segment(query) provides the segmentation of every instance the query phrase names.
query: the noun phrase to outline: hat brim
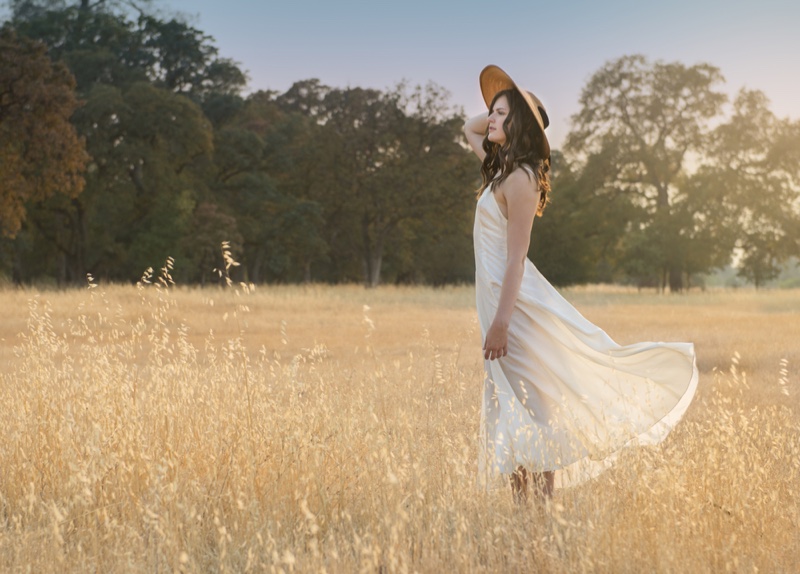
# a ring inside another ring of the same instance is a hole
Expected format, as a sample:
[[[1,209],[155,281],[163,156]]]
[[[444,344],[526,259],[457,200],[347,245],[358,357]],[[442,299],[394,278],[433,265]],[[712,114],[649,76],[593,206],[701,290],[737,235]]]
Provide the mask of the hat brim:
[[[491,106],[492,101],[498,92],[509,89],[514,89],[519,92],[528,105],[539,127],[545,149],[545,157],[550,157],[550,147],[544,129],[550,124],[543,104],[535,95],[528,91],[520,88],[508,74],[496,65],[488,65],[480,73],[480,86],[487,109]]]

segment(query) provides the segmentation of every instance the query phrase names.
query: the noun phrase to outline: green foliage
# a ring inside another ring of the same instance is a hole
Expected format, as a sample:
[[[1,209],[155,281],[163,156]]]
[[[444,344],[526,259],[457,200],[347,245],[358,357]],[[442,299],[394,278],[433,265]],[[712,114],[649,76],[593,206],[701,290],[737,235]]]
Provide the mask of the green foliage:
[[[264,145],[261,168],[269,173],[274,186],[274,206],[292,205],[286,196],[309,203],[289,208],[273,207],[269,217],[291,220],[293,225],[305,222],[304,232],[296,237],[283,222],[265,226],[263,216],[256,224],[263,234],[273,228],[272,248],[269,257],[263,253],[265,236],[251,242],[255,254],[246,265],[254,277],[271,276],[279,280],[296,279],[298,267],[305,279],[332,281],[362,281],[369,286],[378,284],[386,268],[392,281],[443,281],[472,275],[472,252],[467,239],[474,203],[470,192],[475,168],[461,142],[462,119],[449,108],[446,95],[435,85],[410,89],[402,84],[385,92],[358,88],[334,89],[309,80],[298,82],[284,94],[257,93],[250,97],[231,123],[241,130],[259,135]],[[239,147],[226,161],[221,176],[253,169],[255,145],[239,145],[246,137],[227,135],[231,148]],[[428,263],[436,246],[451,240],[452,233],[461,234],[457,245],[465,247],[459,259],[444,258],[445,269],[432,269]],[[451,262],[461,269],[454,273],[447,268]],[[268,269],[252,268],[270,260]],[[287,274],[290,259],[295,271]],[[259,213],[252,203],[248,213]]]
[[[741,251],[741,275],[758,285],[778,274],[779,265],[798,250],[800,171],[800,132],[796,123],[776,120],[761,92],[741,91],[734,102],[732,116],[719,121],[725,96],[715,88],[723,80],[717,69],[704,63],[689,67],[676,63],[649,62],[642,56],[629,56],[610,62],[593,75],[581,96],[582,110],[574,116],[575,127],[568,137],[568,151],[583,164],[582,193],[624,198],[629,219],[624,225],[625,232],[614,248],[617,267],[638,284],[654,284],[680,291],[691,276],[728,265],[733,249]]]
[[[20,222],[15,240],[0,239],[0,270],[21,281],[50,277],[61,283],[83,283],[87,272],[104,279],[136,280],[147,267],[159,267],[168,256],[175,256],[175,276],[186,282],[217,281],[210,271],[221,266],[220,242],[225,241],[238,262],[236,280],[281,282],[446,283],[471,281],[475,277],[471,235],[479,166],[460,133],[464,119],[442,87],[399,84],[386,90],[329,87],[314,79],[298,81],[283,94],[261,91],[242,97],[247,75],[231,60],[221,57],[211,37],[180,20],[157,16],[147,1],[135,4],[122,0],[13,0],[11,23],[19,36],[44,41],[46,48],[26,39],[31,65],[4,65],[0,77],[14,69],[60,78],[62,111],[74,140],[73,177],[86,167],[81,185],[36,186],[36,192],[14,194],[13,166],[27,166],[30,173],[46,173],[46,162],[19,156],[22,140],[46,144],[27,147],[43,156],[60,140],[46,137],[45,100],[36,100],[37,114],[25,116],[0,99],[0,150],[4,182],[0,216],[11,214]],[[553,150],[552,204],[534,224],[530,256],[544,274],[557,286],[588,282],[625,282],[681,290],[702,274],[728,265],[735,251],[740,275],[761,287],[800,249],[800,123],[775,118],[760,92],[741,91],[726,118],[719,70],[707,64],[653,63],[640,56],[627,56],[605,64],[586,84],[564,154]]]
[[[603,178],[595,180],[594,189],[604,193],[622,194],[636,210],[637,218],[629,222],[629,230],[634,234],[618,245],[626,272],[636,274],[640,283],[660,274],[662,289],[668,282],[672,290],[681,290],[690,266],[686,256],[689,250],[685,244],[693,233],[693,221],[678,205],[686,200],[682,183],[689,154],[703,154],[711,123],[721,112],[726,97],[714,88],[723,81],[719,70],[705,63],[687,67],[679,63],[650,63],[642,56],[627,56],[608,63],[592,76],[581,95],[581,110],[573,118],[575,127],[567,139],[567,150],[588,164],[595,158],[601,159],[606,172]],[[712,217],[714,213],[703,213],[704,217]]]
[[[183,260],[176,263],[185,270],[179,272],[179,277],[187,281],[197,282],[203,285],[210,281],[219,282],[219,275],[211,273],[213,269],[219,269],[224,267],[221,252],[221,244],[227,241],[232,253],[241,252],[243,240],[239,232],[236,218],[226,213],[220,205],[209,202],[203,202],[198,205],[191,215],[186,233],[180,241],[180,250],[184,255]]]
[[[555,285],[566,285],[590,282],[610,282],[615,278],[609,273],[615,247],[626,230],[635,210],[622,195],[604,187],[605,169],[608,163],[594,155],[580,172],[559,151],[552,151],[551,204],[545,211],[544,216],[535,220],[529,256],[545,276]]]
[[[195,201],[197,164],[206,162],[212,150],[212,134],[210,125],[196,105],[184,97],[144,83],[136,83],[126,91],[99,85],[90,95],[86,108],[75,119],[86,130],[91,152],[97,163],[87,178],[87,190],[81,210],[91,224],[92,235],[105,238],[99,245],[94,241],[87,248],[85,259],[88,269],[102,269],[111,276],[133,280],[145,268],[156,265],[172,252],[186,227]]]
[[[213,38],[190,26],[183,22],[173,19],[166,21],[160,20],[152,16],[142,15],[138,20],[139,34],[142,39],[141,47],[146,55],[146,61],[149,79],[157,86],[188,95],[199,101],[211,95],[235,95],[246,85],[246,76],[231,59],[217,58],[218,50],[212,43]]]
[[[84,106],[73,115],[73,124],[82,136],[91,155],[84,194],[69,203],[58,198],[31,207],[31,245],[48,245],[56,257],[36,257],[56,262],[47,270],[62,282],[82,282],[88,270],[98,277],[135,280],[147,266],[157,267],[168,255],[174,255],[189,226],[193,210],[206,193],[213,139],[212,126],[196,103],[213,105],[221,98],[235,98],[235,91],[244,85],[245,77],[231,61],[218,58],[211,39],[186,24],[174,20],[162,21],[143,12],[133,21],[126,8],[110,0],[91,3],[16,2],[12,6],[15,27],[25,35],[46,41],[51,58],[65,62],[77,76],[77,90],[84,98]],[[20,279],[32,278],[42,272],[38,265],[28,264],[20,271]],[[31,260],[18,252],[16,260]]]
[[[754,283],[758,287],[779,275],[781,266],[791,257],[798,255],[800,248],[800,123],[777,119],[769,109],[766,97],[759,91],[741,90],[735,99],[731,119],[717,128],[713,134],[709,152],[709,161],[698,174],[709,195],[713,194],[718,199],[715,203],[724,225],[730,231],[735,230],[730,244],[740,252],[739,275]]]

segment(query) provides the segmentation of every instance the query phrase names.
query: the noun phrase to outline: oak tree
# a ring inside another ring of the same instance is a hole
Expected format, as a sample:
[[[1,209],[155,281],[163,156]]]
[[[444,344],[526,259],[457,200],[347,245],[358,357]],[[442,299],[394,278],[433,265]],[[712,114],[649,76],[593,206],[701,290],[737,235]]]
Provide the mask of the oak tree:
[[[638,217],[628,222],[626,230],[627,246],[624,258],[630,261],[637,260],[641,271],[657,275],[662,288],[668,283],[672,291],[680,291],[684,285],[684,276],[689,269],[680,247],[690,222],[679,206],[687,198],[681,184],[691,157],[703,156],[714,119],[720,115],[727,96],[716,88],[723,80],[720,70],[708,64],[685,65],[680,63],[649,62],[644,56],[626,56],[606,64],[591,77],[580,97],[581,110],[573,116],[573,128],[568,136],[566,150],[585,163],[595,156],[607,161],[608,171],[602,182],[597,182],[592,192],[612,197],[622,194],[638,209]]]
[[[76,198],[84,188],[83,172],[88,160],[83,141],[69,120],[79,104],[74,92],[74,80],[64,65],[50,63],[44,44],[18,35],[7,26],[0,30],[0,182],[0,229],[5,237],[14,237],[25,221],[29,206],[57,194],[70,198]]]

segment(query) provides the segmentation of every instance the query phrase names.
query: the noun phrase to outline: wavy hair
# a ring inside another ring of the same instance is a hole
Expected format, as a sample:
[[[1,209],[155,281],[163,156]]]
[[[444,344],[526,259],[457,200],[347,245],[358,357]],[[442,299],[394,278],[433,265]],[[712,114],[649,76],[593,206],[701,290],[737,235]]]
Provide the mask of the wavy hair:
[[[479,194],[488,186],[494,191],[496,185],[502,183],[517,167],[528,165],[535,175],[541,194],[537,208],[537,215],[542,216],[545,207],[549,202],[550,182],[549,178],[550,158],[544,156],[543,134],[530,108],[519,92],[514,89],[499,91],[493,98],[489,110],[490,115],[499,97],[506,96],[509,106],[509,112],[503,127],[506,139],[502,145],[489,141],[488,136],[484,137],[482,147],[486,154],[481,167],[482,184]]]

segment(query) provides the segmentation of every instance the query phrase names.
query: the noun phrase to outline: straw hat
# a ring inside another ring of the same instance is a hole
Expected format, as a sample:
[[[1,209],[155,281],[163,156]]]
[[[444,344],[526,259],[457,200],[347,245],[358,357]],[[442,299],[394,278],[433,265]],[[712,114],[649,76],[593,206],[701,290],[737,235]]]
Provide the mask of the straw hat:
[[[550,147],[545,132],[549,124],[549,119],[543,104],[534,94],[519,87],[509,75],[496,65],[489,65],[484,68],[480,75],[480,86],[484,100],[488,108],[497,93],[507,89],[516,89],[522,96],[531,110],[541,131],[544,148],[544,157],[548,158],[550,154]]]

